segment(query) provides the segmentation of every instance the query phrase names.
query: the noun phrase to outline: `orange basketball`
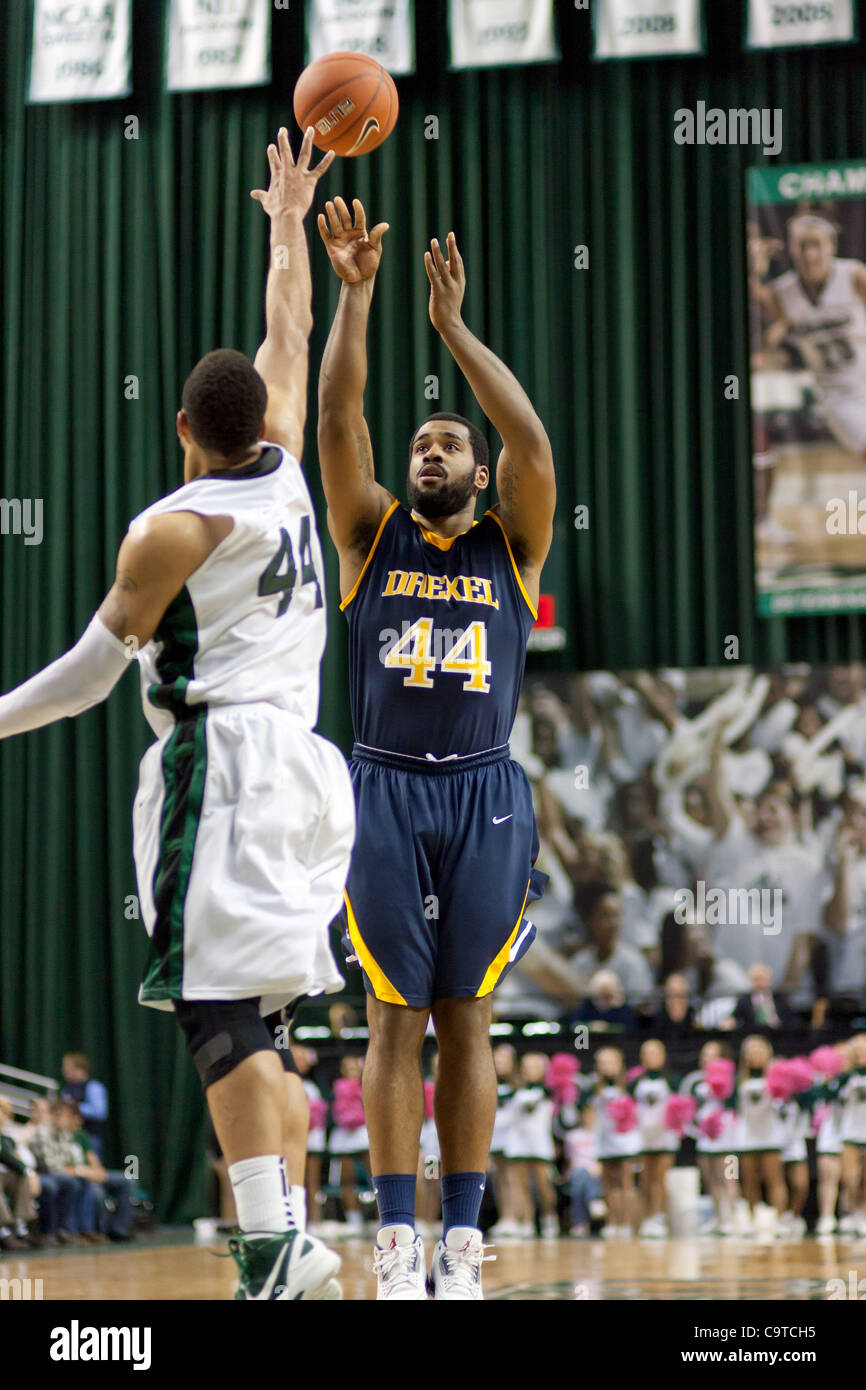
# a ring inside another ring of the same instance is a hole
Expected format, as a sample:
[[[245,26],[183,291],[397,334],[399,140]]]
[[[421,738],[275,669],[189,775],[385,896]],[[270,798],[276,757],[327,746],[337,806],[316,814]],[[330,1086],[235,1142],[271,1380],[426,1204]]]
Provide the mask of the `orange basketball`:
[[[383,143],[393,129],[398,116],[398,94],[390,74],[372,57],[354,52],[338,52],[318,58],[302,72],[294,88],[293,103],[295,117],[302,131],[311,125],[315,128],[314,144],[321,150],[333,150],[340,156],[354,156],[367,153]]]

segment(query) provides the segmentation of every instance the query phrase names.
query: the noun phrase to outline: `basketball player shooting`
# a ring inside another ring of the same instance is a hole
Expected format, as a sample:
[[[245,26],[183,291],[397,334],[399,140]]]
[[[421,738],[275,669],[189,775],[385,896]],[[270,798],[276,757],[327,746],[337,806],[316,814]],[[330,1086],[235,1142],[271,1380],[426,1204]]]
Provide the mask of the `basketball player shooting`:
[[[866,266],[861,261],[837,256],[837,229],[824,217],[803,213],[788,221],[788,250],[794,268],[775,279],[765,288],[763,304],[770,319],[764,341],[771,351],[789,342],[796,346],[808,367],[813,371],[827,427],[843,449],[862,459],[866,453]]]
[[[196,365],[185,383],[175,425],[184,456],[184,485],[136,517],[120,547],[114,584],[75,648],[0,700],[0,738],[80,713],[105,699],[138,654],[144,712],[158,739],[144,755],[134,813],[134,848],[142,913],[150,938],[150,957],[139,997],[142,1003],[175,1012],[200,1075],[234,1191],[241,1235],[229,1244],[240,1271],[238,1298],[281,1301],[340,1297],[339,1257],[304,1232],[303,1187],[308,1108],[299,1075],[287,1077],[292,1058],[278,1012],[306,993],[339,989],[344,984],[328,949],[328,925],[340,908],[355,824],[352,790],[344,760],[334,747],[311,732],[318,713],[320,664],[325,642],[322,558],[309,494],[301,469],[312,296],[304,218],[332,155],[310,168],[313,130],[308,129],[295,164],[285,129],[268,149],[270,188],[251,193],[270,217],[272,262],[266,289],[267,334],[252,364],[238,351],[211,351]]]
[[[359,831],[345,896],[350,938],[364,973],[370,1040],[362,1083],[380,1225],[374,1256],[380,1301],[427,1298],[426,1254],[415,1230],[415,1180],[424,1107],[421,1049],[431,1013],[441,1057],[434,1104],[442,1157],[443,1238],[433,1254],[432,1283],[436,1300],[480,1300],[483,1247],[478,1221],[498,1093],[489,1037],[492,989],[531,943],[535,929],[523,916],[528,900],[538,896],[543,877],[533,870],[538,844],[529,785],[508,747],[520,689],[528,634],[535,620],[541,569],[551,544],[556,485],[550,443],[530,401],[510,371],[465,326],[461,314],[466,275],[453,233],[447,239],[447,258],[435,239],[426,255],[430,317],[504,445],[495,470],[499,502],[475,523],[476,501],[490,474],[486,439],[470,422],[454,414],[433,414],[417,428],[410,443],[406,508],[375,480],[370,434],[364,416],[367,323],[387,223],[367,230],[363,205],[335,199],[317,221],[333,267],[343,284],[320,372],[318,442],[330,532],[339,554],[342,607],[348,618],[351,698],[356,741],[351,766]]]

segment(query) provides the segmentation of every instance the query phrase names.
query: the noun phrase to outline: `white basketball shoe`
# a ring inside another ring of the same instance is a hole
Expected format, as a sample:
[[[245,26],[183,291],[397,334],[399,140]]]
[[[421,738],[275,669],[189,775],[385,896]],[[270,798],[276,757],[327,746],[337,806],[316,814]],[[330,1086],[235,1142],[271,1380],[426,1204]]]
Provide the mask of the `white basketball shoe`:
[[[453,1227],[437,1244],[433,1258],[431,1273],[435,1301],[474,1301],[483,1300],[481,1277],[481,1266],[485,1261],[494,1260],[495,1256],[484,1254],[485,1248],[481,1232],[475,1228],[463,1227]]]
[[[383,1227],[378,1231],[374,1253],[373,1270],[378,1280],[377,1301],[427,1301],[427,1271],[423,1241],[409,1225],[398,1224]]]

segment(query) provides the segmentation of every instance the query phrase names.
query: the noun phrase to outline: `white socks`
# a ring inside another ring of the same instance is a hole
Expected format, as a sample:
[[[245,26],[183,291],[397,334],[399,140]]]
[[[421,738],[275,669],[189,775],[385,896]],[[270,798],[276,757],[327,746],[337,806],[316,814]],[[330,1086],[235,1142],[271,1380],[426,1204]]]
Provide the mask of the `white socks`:
[[[271,1233],[285,1233],[297,1223],[292,1218],[292,1203],[284,1159],[281,1155],[265,1155],[239,1161],[229,1166],[228,1171],[236,1203],[239,1227],[242,1232]]]
[[[295,1226],[302,1232],[306,1230],[307,1215],[306,1206],[306,1190],[304,1186],[293,1184],[290,1189],[291,1210]]]

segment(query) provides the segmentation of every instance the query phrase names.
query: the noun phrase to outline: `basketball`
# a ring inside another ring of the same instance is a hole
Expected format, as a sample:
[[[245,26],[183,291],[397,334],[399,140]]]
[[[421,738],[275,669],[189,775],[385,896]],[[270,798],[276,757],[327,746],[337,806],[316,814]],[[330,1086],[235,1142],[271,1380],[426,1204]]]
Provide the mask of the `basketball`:
[[[302,130],[312,125],[315,129],[314,145],[323,150],[334,150],[336,154],[347,157],[365,154],[382,144],[394,128],[399,108],[397,90],[389,73],[373,58],[360,53],[338,52],[317,59],[301,73],[294,90],[293,103],[295,117]]]

